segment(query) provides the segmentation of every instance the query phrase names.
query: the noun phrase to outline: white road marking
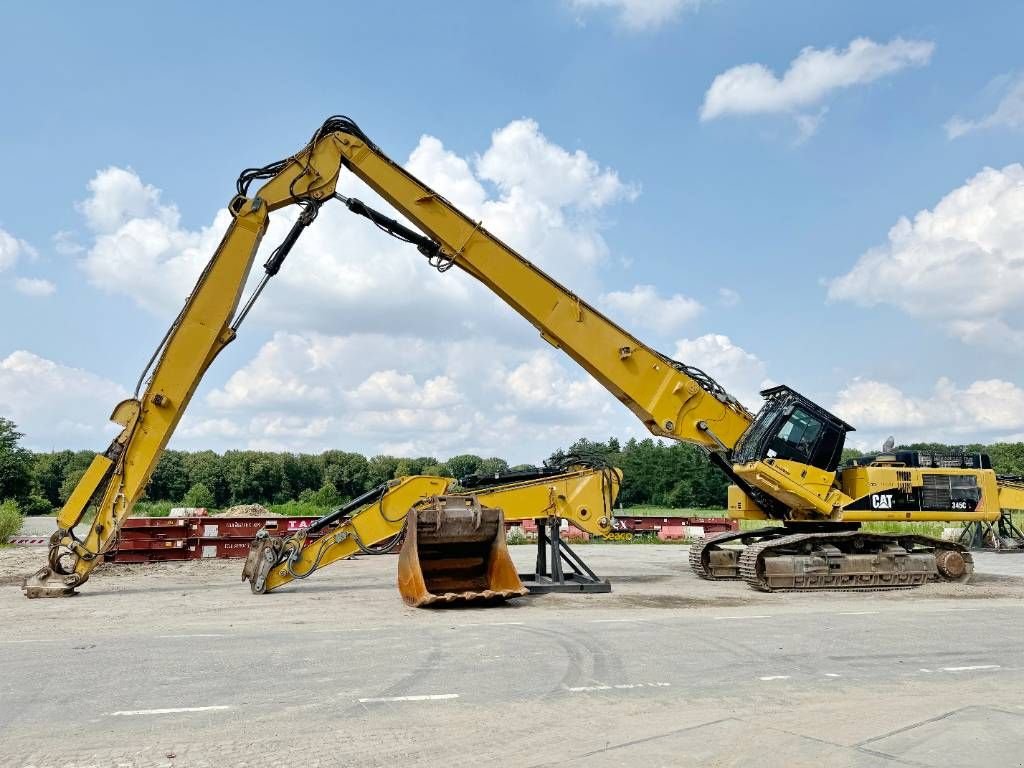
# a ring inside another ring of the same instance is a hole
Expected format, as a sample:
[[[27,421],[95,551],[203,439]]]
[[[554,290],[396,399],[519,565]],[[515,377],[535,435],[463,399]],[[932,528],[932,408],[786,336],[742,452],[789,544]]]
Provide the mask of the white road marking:
[[[999,665],[990,664],[988,665],[982,665],[962,666],[942,668],[942,671],[953,672],[983,670],[1000,669]]]
[[[769,681],[790,679],[790,675],[777,675],[773,676],[763,676],[758,679],[764,681]]]
[[[232,707],[228,705],[216,705],[214,706],[190,707],[167,708],[124,711],[117,711],[110,713],[110,716],[130,716],[153,715],[210,711],[228,710]]]
[[[19,644],[30,643],[34,644],[39,643],[60,642],[60,638],[49,638],[47,639],[28,639],[6,640],[0,641],[3,644]]]
[[[491,626],[520,626],[524,624],[524,622],[509,621],[511,622],[489,622],[469,623],[457,625],[455,626],[462,627]]]
[[[771,618],[771,615],[741,615],[739,616],[721,616],[713,617],[714,620],[733,620],[756,619],[760,619]]]
[[[922,672],[926,673],[930,673],[933,671],[930,669],[924,668],[920,668],[919,671]]]
[[[845,615],[849,616],[862,615],[874,615],[880,613],[877,611],[850,611],[848,612],[840,612],[836,615]]]
[[[341,633],[356,632],[379,631],[385,629],[384,627],[359,627],[355,628],[338,628],[322,629],[308,630],[312,633]]]
[[[458,699],[460,694],[452,693],[447,694],[412,695],[408,696],[359,698],[358,703],[378,703],[401,702],[413,702],[443,700]]]
[[[229,635],[218,633],[195,633],[193,634],[182,634],[160,635],[156,637],[159,639],[174,639],[197,638],[213,638],[226,637]]]
[[[570,692],[587,692],[613,690],[626,690],[644,688],[670,687],[672,684],[665,682],[657,682],[655,683],[642,683],[626,684],[604,685],[589,686],[567,687],[566,690]]]
[[[615,619],[604,619],[590,620],[589,624],[590,623],[629,623],[642,622],[642,619],[628,618],[617,618]]]
[[[824,676],[831,678],[839,678],[840,676],[839,674],[833,673],[824,673]]]

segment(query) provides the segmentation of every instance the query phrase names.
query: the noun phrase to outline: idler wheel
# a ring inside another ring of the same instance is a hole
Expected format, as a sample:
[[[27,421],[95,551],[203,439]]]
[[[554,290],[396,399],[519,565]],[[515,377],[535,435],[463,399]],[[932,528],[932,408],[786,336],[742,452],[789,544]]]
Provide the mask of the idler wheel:
[[[936,564],[938,572],[946,579],[955,580],[962,578],[967,573],[967,564],[963,555],[960,551],[954,550],[944,550],[936,553]]]

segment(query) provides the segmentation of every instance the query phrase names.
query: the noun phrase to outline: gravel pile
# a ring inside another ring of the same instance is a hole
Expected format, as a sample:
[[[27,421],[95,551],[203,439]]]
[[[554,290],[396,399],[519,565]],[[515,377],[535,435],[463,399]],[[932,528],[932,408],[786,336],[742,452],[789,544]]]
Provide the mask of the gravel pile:
[[[244,504],[234,506],[216,514],[212,517],[247,517],[251,518],[274,517],[280,517],[282,516],[272,512],[265,507],[259,504]]]

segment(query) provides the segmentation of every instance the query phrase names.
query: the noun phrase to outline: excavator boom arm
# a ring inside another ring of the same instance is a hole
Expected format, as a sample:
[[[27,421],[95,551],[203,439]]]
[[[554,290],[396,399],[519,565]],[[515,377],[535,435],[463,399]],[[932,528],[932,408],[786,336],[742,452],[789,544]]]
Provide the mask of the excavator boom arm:
[[[476,278],[536,327],[544,340],[564,351],[642,420],[653,434],[693,443],[713,451],[732,449],[749,424],[752,416],[706,374],[674,361],[648,347],[518,253],[391,160],[353,125],[334,133],[345,166],[442,247],[441,263],[454,265]]]
[[[312,221],[321,202],[332,197],[340,169],[336,150],[316,138],[298,154],[281,162],[254,199],[236,196],[228,207],[234,219],[150,362],[156,361],[150,378],[143,388],[146,372],[141,376],[135,396],[117,405],[110,419],[123,428],[104,454],[97,455],[57,517],[58,529],[51,540],[49,565],[26,579],[24,587],[28,597],[66,596],[86,580],[106,552],[114,546],[123,521],[144,490],[159,459],[205,371],[220,352],[233,338],[248,305],[236,319],[236,311],[256,252],[269,224],[269,212],[297,202],[305,209],[283,246],[275,251],[266,265],[268,277],[276,272],[301,229]],[[80,539],[73,530],[94,503],[97,513],[86,535]]]
[[[279,538],[262,535],[253,544],[243,570],[242,579],[249,581],[253,592],[259,594],[275,590],[294,580],[305,578],[331,563],[357,555],[404,531],[407,512],[430,505],[432,498],[447,494],[454,479],[429,476],[412,476],[393,481],[379,497],[330,529],[320,539],[308,541],[306,531]],[[464,495],[483,506],[502,510],[505,522],[556,517],[567,520],[588,533],[606,536],[611,530],[613,509],[621,481],[621,472],[612,468],[578,468],[557,475],[492,487]]]

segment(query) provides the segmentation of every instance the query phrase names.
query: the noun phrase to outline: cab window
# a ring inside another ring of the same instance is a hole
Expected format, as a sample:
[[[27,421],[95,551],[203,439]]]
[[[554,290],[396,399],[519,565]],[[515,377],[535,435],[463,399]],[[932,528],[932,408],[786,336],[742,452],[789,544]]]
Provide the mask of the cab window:
[[[798,461],[804,463],[811,463],[811,459],[823,426],[820,420],[812,416],[802,409],[798,407],[794,409],[770,443],[766,454],[768,458],[775,458]]]

